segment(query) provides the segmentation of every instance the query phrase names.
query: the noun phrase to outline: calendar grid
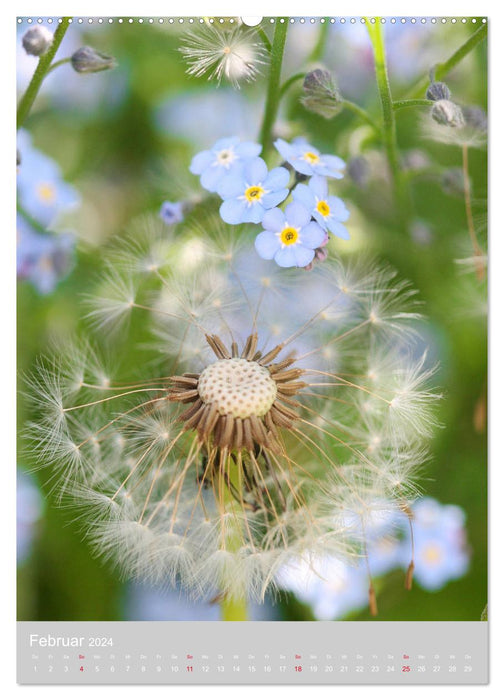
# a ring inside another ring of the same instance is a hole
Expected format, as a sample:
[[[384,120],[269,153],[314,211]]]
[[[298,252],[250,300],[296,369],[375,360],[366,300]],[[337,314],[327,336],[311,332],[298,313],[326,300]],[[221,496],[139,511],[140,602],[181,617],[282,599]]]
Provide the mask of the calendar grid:
[[[185,622],[18,622],[18,683],[25,684],[253,684],[259,683],[308,684],[382,683],[387,684],[483,684],[488,682],[488,627],[486,622],[261,622],[255,623]]]

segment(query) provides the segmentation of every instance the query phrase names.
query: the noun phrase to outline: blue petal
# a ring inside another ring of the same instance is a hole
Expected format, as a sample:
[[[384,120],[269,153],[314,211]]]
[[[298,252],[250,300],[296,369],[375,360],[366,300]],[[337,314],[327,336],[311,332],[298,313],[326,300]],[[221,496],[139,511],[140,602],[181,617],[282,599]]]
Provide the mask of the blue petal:
[[[288,187],[268,194],[263,195],[261,199],[261,203],[266,210],[277,205],[287,198],[289,192]]]
[[[247,205],[243,215],[242,222],[247,223],[254,223],[256,224],[261,223],[263,217],[265,213],[265,210],[261,203],[255,202],[248,206]]]
[[[214,158],[212,152],[208,150],[199,153],[194,156],[192,160],[189,168],[190,172],[194,174],[199,175],[210,165]]]
[[[350,235],[348,231],[345,226],[332,218],[333,217],[329,217],[326,221],[327,227],[332,233],[342,239],[346,240],[350,239]]]
[[[214,145],[211,150],[215,153],[220,151],[225,150],[237,145],[239,142],[239,137],[228,137],[226,138],[222,138],[216,141]]]
[[[328,230],[328,219],[327,219],[321,215],[318,211],[313,211],[313,216],[316,221],[324,230]]]
[[[236,199],[228,199],[223,202],[220,207],[220,213],[221,217],[226,223],[235,224],[243,223],[245,221],[244,216],[247,206],[245,200]]]
[[[315,208],[316,202],[314,195],[309,186],[302,184],[298,184],[292,193],[293,200],[300,203],[310,211],[311,211]]]
[[[340,158],[336,156],[330,155],[323,155],[322,159],[324,166],[334,173],[344,170],[346,166],[345,162]]]
[[[262,149],[262,145],[251,142],[243,142],[238,145],[235,149],[236,154],[243,160],[254,158],[258,156]]]
[[[262,224],[265,229],[274,233],[281,232],[285,226],[286,222],[285,215],[283,211],[279,208],[275,208],[267,211],[264,216],[262,220]]]
[[[217,192],[220,182],[228,175],[228,171],[219,165],[211,165],[205,169],[201,175],[200,182],[203,188],[211,192]]]
[[[218,194],[224,199],[235,198],[241,195],[243,195],[246,189],[246,185],[241,170],[238,174],[233,171],[232,173],[228,173],[219,183],[217,189]]]
[[[343,222],[348,220],[350,213],[346,207],[343,201],[339,198],[334,196],[327,197],[327,202],[330,208],[331,217],[333,217],[337,220]]]
[[[263,183],[267,176],[267,167],[265,161],[261,158],[257,157],[247,163],[244,167],[244,177],[247,184],[251,186],[256,184]]]
[[[289,161],[293,166],[296,170],[302,174],[309,176],[314,175],[315,171],[313,166],[301,157],[297,157]]]
[[[312,249],[316,248],[322,244],[326,237],[324,230],[316,223],[313,221],[300,230],[300,237],[302,245]]]
[[[290,173],[286,168],[278,167],[271,170],[268,174],[263,184],[267,189],[272,190],[277,190],[281,188],[285,188],[287,186],[290,179]]]
[[[314,257],[314,250],[307,248],[302,245],[293,246],[296,263],[297,267],[304,267],[308,265],[312,261]]]
[[[285,215],[289,225],[298,228],[305,226],[307,225],[311,218],[311,211],[299,202],[294,201],[288,204],[285,210]]]
[[[255,248],[260,257],[267,260],[270,260],[274,257],[280,246],[280,242],[277,236],[273,233],[269,231],[263,231],[255,238]]]
[[[319,199],[326,200],[328,195],[328,189],[327,180],[323,177],[319,175],[315,175],[310,179],[309,186],[312,191]]]
[[[292,267],[297,265],[296,258],[294,251],[297,245],[293,245],[282,248],[278,250],[274,257],[275,262],[281,267]]]
[[[288,160],[294,156],[296,156],[290,144],[284,140],[279,138],[274,143],[275,147],[282,157],[286,160]]]

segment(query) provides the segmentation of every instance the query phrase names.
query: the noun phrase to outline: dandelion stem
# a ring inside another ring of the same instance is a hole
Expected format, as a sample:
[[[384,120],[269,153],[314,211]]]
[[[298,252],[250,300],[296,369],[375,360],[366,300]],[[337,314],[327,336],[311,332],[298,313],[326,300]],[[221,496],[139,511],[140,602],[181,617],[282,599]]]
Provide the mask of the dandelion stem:
[[[287,18],[283,18],[277,18],[271,53],[270,67],[266,100],[266,104],[260,134],[260,141],[263,147],[263,156],[272,147],[272,131],[276,118],[280,101],[280,80],[283,57],[288,27]]]
[[[432,77],[433,80],[441,80],[471,51],[487,36],[487,24],[485,23],[474,32],[465,43],[460,46],[446,61],[435,66]],[[424,95],[431,81],[431,78],[421,78],[407,93],[407,97],[419,97]]]
[[[383,122],[382,129],[382,136],[392,177],[396,198],[404,224],[407,219],[406,212],[409,207],[409,196],[402,178],[397,141],[394,109],[386,62],[386,55],[380,18],[376,17],[374,23],[366,19],[367,27],[373,50],[377,83],[382,109]]]
[[[463,166],[464,190],[464,195],[466,215],[469,233],[476,261],[477,270],[476,273],[479,281],[483,280],[485,276],[485,267],[483,261],[483,252],[478,242],[475,230],[471,202],[471,193],[468,158],[468,144],[462,144]]]
[[[261,27],[257,27],[257,32],[260,37],[262,42],[268,53],[271,53],[272,47],[271,41],[269,39],[265,31]]]
[[[228,457],[227,460],[224,456],[221,463],[221,470],[227,469],[226,480],[226,485],[222,484],[222,492],[223,504],[226,510],[233,512],[236,501],[232,489],[237,489],[241,500],[242,481],[240,477],[238,464]],[[244,621],[248,620],[247,601],[240,597],[225,595],[221,602],[221,617],[223,621]],[[235,552],[241,547],[242,540],[239,521],[235,518],[233,522],[228,524],[225,540],[225,546],[228,551]],[[230,582],[224,580],[223,585],[224,590],[228,589]]]
[[[69,17],[64,17],[56,30],[49,50],[39,58],[39,62],[30,82],[19,104],[17,111],[17,129],[19,129],[24,123],[36,98],[42,83],[49,71],[53,59],[69,26]]]
[[[248,613],[246,601],[242,600],[232,599],[225,597],[220,604],[221,610],[221,619],[224,621],[244,621],[248,620]]]

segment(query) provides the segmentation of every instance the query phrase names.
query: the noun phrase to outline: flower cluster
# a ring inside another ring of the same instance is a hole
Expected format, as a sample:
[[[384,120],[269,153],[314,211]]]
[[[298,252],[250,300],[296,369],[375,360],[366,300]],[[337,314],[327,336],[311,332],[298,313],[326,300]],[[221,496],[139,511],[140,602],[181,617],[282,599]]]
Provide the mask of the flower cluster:
[[[370,576],[382,576],[397,568],[409,569],[411,565],[411,533],[413,533],[415,552],[413,578],[425,590],[436,591],[452,580],[459,579],[467,573],[470,557],[466,542],[465,514],[458,506],[441,504],[431,498],[420,498],[411,505],[411,524],[404,513],[394,512],[393,504],[375,503],[365,524],[367,537],[366,553],[357,564],[352,566],[338,558],[314,556],[308,552],[286,564],[278,573],[277,580],[279,587],[294,594],[300,601],[310,606],[315,618],[323,620],[342,618],[365,607],[368,603]]]
[[[306,278],[303,294],[298,294],[299,274],[269,265],[250,253],[251,246],[222,224],[218,232],[207,226],[208,240],[176,236],[173,230],[149,230],[112,250],[89,316],[98,331],[93,345],[80,340],[48,363],[40,363],[28,389],[41,414],[31,429],[34,448],[44,464],[55,464],[63,493],[76,499],[94,547],[105,558],[115,562],[125,577],[181,586],[193,596],[263,600],[267,590],[278,588],[276,576],[283,566],[307,552],[344,561],[359,561],[366,534],[348,515],[355,512],[365,523],[378,502],[398,514],[417,494],[413,475],[425,457],[423,444],[435,424],[431,411],[435,395],[427,388],[432,372],[410,353],[412,325],[419,321],[411,290],[388,269],[329,261]],[[119,323],[137,314],[153,349],[152,361],[138,363],[134,374],[113,377],[101,361],[97,345],[102,337],[118,344],[116,367],[120,367],[119,346],[127,345],[132,353],[139,338]],[[293,202],[287,216],[294,219],[300,204]]]
[[[75,243],[73,235],[68,233],[58,234],[50,232],[57,223],[61,215],[77,205],[80,200],[78,192],[63,180],[59,166],[56,162],[32,146],[29,134],[22,129],[18,134],[17,195],[18,203],[17,230],[17,271],[20,278],[29,279],[40,293],[46,294],[52,291],[57,283],[71,268]]]
[[[211,149],[198,153],[191,162],[190,171],[200,177],[201,186],[221,197],[220,216],[228,224],[236,225],[245,223],[262,224],[263,229],[256,237],[255,248],[260,257],[267,260],[273,259],[280,267],[310,267],[315,258],[322,260],[327,256],[324,249],[328,242],[329,232],[342,239],[349,239],[349,234],[343,223],[348,219],[349,213],[341,199],[330,194],[327,178],[342,179],[345,163],[337,156],[323,155],[303,139],[298,139],[290,144],[279,138],[275,143],[275,147],[286,163],[270,170],[260,156],[261,146],[251,142],[241,142],[236,138],[220,139]],[[300,181],[309,178],[307,185]],[[279,205],[287,202],[282,210]]]

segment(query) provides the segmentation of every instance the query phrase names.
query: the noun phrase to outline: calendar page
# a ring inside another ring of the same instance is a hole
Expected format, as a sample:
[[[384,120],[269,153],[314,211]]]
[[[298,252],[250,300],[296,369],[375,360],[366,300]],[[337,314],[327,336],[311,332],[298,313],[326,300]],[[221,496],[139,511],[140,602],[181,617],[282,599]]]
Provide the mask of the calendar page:
[[[17,679],[20,684],[482,684],[488,683],[487,539],[487,20],[483,17],[189,17],[23,17],[17,17],[17,232],[19,417],[17,483]]]

